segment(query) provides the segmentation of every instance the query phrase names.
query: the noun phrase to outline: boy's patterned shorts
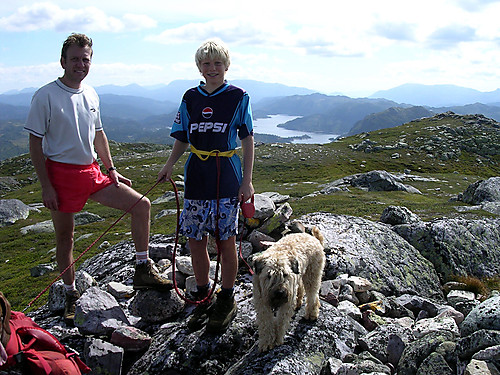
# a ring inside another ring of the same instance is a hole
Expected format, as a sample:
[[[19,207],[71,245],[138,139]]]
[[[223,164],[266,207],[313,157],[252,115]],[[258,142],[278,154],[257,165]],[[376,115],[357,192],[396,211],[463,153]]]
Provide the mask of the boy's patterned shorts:
[[[190,238],[200,240],[208,234],[215,236],[216,217],[217,211],[217,200],[198,200],[184,199],[184,207],[180,219],[180,234]],[[219,218],[218,223],[220,240],[226,240],[238,233],[238,219],[239,201],[236,196],[231,198],[223,198],[219,199]]]

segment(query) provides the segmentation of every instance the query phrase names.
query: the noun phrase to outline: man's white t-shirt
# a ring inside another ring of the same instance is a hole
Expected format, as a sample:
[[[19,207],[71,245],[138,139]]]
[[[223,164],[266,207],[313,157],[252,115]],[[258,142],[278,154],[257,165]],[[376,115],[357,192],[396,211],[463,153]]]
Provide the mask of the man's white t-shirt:
[[[29,113],[25,128],[29,133],[41,138],[43,137],[43,151],[45,156],[53,161],[70,164],[85,165],[91,164],[98,158],[94,148],[95,131],[103,131],[100,115],[99,98],[95,90],[90,86],[83,84],[80,89],[74,89],[66,86],[58,79],[38,89],[33,96]]]

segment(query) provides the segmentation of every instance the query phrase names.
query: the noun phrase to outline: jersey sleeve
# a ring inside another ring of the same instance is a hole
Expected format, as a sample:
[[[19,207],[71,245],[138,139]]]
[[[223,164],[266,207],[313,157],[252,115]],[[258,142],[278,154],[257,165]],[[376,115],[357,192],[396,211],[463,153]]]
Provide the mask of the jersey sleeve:
[[[189,117],[186,102],[184,97],[180,106],[175,119],[173,123],[170,135],[174,138],[184,143],[188,143],[188,131]]]
[[[240,112],[241,120],[240,125],[238,133],[238,138],[243,139],[250,135],[253,135],[253,121],[250,100],[248,93],[245,93],[242,98],[242,102],[240,108],[241,114]]]

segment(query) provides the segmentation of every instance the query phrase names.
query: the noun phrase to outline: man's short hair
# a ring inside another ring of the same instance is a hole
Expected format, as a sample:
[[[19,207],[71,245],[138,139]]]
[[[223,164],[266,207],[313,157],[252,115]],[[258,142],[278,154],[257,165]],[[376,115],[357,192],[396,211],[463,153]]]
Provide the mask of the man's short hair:
[[[77,33],[73,33],[64,41],[61,53],[61,57],[62,59],[66,59],[67,55],[67,51],[70,46],[74,44],[75,44],[82,48],[88,46],[91,50],[91,57],[93,52],[92,49],[92,39],[87,36],[84,34]]]
[[[230,64],[230,58],[228,49],[222,41],[218,39],[210,39],[205,42],[200,46],[196,52],[195,56],[195,60],[198,68],[200,69],[201,65],[201,61],[205,59],[217,60],[221,60],[224,64],[227,70]]]

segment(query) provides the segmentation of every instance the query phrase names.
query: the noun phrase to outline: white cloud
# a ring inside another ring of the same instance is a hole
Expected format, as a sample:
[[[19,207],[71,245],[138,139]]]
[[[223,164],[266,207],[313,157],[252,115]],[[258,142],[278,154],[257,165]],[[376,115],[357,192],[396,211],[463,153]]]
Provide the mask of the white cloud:
[[[2,91],[32,87],[39,87],[53,80],[62,74],[62,69],[59,63],[49,63],[49,64],[25,66],[7,67],[0,65],[0,77],[2,77]]]
[[[429,37],[427,41],[428,45],[432,48],[439,49],[445,49],[450,48],[455,46],[459,43],[466,42],[471,42],[477,40],[476,36],[476,32],[475,28],[465,25],[452,24],[438,29],[433,32]]]
[[[79,30],[116,32],[123,31],[129,28],[136,30],[142,28],[150,28],[156,26],[156,21],[146,15],[128,14],[124,15],[122,20],[108,15],[97,7],[89,6],[82,8],[70,8],[64,9],[52,3],[44,2],[18,8],[13,14],[0,18],[0,29],[13,32],[33,31],[40,30],[70,31]]]

